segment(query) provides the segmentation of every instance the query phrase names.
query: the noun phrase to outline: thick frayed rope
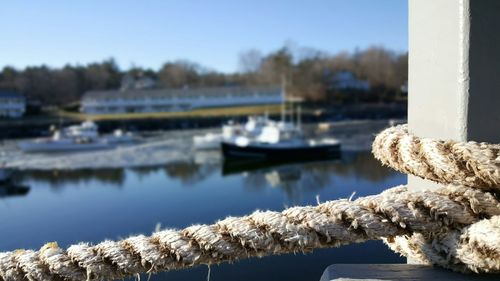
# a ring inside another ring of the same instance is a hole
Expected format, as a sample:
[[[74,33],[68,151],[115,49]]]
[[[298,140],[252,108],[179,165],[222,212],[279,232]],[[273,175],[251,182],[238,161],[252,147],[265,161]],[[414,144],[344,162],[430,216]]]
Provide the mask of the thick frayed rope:
[[[499,197],[500,185],[500,145],[483,143],[470,142],[466,143],[420,138],[408,133],[407,124],[387,129],[378,134],[372,146],[373,155],[384,164],[396,170],[440,183],[464,185],[472,188],[465,191],[461,196],[470,196],[470,192],[475,189],[490,190]],[[447,268],[463,272],[471,271],[476,272],[500,272],[500,220],[497,216],[489,220],[485,220],[462,229],[443,229],[439,231],[425,231],[415,232],[410,235],[399,236],[385,240],[391,249],[421,263],[438,265]]]
[[[424,264],[434,264],[457,271],[466,272],[471,271],[479,273],[482,272],[500,272],[500,216],[495,216],[491,218],[483,220],[466,227],[461,231],[454,229],[447,231],[437,232],[429,234],[415,233],[411,235],[385,239],[385,243],[393,250],[418,262]]]
[[[437,140],[425,138],[420,138],[409,133],[405,124],[384,130],[373,141],[372,150],[374,156],[384,164],[398,171],[445,184],[454,184],[489,190],[500,191],[500,145],[494,144],[471,142],[461,142]]]
[[[84,243],[73,245],[64,250],[55,243],[48,243],[38,251],[24,250],[0,253],[0,280],[109,280],[133,276],[143,272],[150,273],[183,268],[203,264],[211,264],[267,255],[310,251],[316,248],[334,247],[386,237],[393,240],[395,236],[408,235],[421,231],[439,231],[444,228],[455,229],[478,222],[481,218],[500,215],[500,204],[496,198],[488,192],[468,189],[463,187],[443,188],[433,193],[422,191],[411,191],[403,186],[387,190],[378,195],[365,197],[352,201],[345,199],[327,202],[316,206],[296,207],[287,209],[281,212],[259,211],[244,217],[230,217],[211,225],[196,225],[180,230],[165,230],[157,232],[150,236],[139,235],[119,241],[105,241],[96,245]],[[470,263],[467,259],[462,263]]]

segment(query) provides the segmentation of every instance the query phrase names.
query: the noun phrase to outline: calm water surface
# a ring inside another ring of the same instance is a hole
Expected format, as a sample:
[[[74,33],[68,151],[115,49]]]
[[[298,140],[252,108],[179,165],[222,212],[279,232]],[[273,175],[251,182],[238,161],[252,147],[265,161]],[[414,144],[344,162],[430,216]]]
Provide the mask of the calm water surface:
[[[30,189],[12,188],[0,190],[0,252],[21,248],[38,248],[48,241],[57,241],[62,248],[80,241],[90,241],[96,243],[105,239],[119,239],[134,234],[150,234],[158,223],[163,227],[181,228],[197,223],[210,223],[227,216],[238,216],[248,214],[256,210],[281,210],[286,207],[298,205],[316,204],[316,195],[323,201],[349,197],[354,192],[359,196],[379,193],[386,187],[406,183],[406,176],[381,166],[368,152],[344,154],[341,160],[286,165],[256,169],[228,167],[216,161],[205,163],[191,161],[138,169],[86,170],[75,171],[25,172],[17,176],[18,184]],[[247,260],[232,264],[211,266],[211,280],[318,280],[326,266],[333,263],[399,263],[405,261],[389,250],[380,242],[371,242],[333,249],[319,250],[311,254],[286,255]],[[202,266],[192,269],[154,275],[151,280],[207,280],[207,267]]]

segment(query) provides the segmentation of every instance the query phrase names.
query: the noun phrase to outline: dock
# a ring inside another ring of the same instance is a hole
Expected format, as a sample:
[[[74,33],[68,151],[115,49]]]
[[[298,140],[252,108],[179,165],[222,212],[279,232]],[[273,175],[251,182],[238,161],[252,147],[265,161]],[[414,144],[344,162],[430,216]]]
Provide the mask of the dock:
[[[500,280],[500,274],[489,275],[487,274],[478,275],[470,274],[463,274],[451,271],[441,268],[424,265],[408,264],[335,264],[327,267],[319,281],[377,281],[381,280],[402,281],[420,281],[429,280],[452,281],[487,281]]]

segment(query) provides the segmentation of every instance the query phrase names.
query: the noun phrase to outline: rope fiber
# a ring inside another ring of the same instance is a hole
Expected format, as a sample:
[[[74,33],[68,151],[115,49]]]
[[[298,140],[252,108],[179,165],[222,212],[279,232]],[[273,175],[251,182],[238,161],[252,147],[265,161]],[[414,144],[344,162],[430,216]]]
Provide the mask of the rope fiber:
[[[448,185],[442,188],[420,191],[410,190],[405,186],[394,187],[379,194],[351,200],[345,199],[330,201],[314,206],[292,207],[281,212],[269,211],[257,211],[244,217],[229,217],[210,225],[194,225],[181,230],[169,229],[157,231],[150,236],[138,235],[118,241],[107,240],[96,245],[81,243],[62,249],[54,242],[46,244],[38,250],[18,250],[0,253],[0,281],[39,280],[116,280],[141,274],[180,269],[204,264],[208,265],[268,255],[311,251],[318,248],[336,247],[347,244],[382,239],[393,250],[423,263],[434,264],[464,272],[500,272],[500,206],[498,195],[500,179],[499,156],[499,145],[494,145],[420,139],[409,134],[405,125],[384,130],[376,138],[373,144],[373,153],[381,162],[399,171],[429,179]]]

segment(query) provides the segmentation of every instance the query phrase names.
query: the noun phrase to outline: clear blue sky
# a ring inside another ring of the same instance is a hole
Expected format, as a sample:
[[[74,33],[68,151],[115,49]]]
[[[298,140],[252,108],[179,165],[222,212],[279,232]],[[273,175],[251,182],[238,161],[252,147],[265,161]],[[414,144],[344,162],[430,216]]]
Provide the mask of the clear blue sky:
[[[288,41],[294,42],[300,47],[309,47],[321,49],[330,53],[378,45],[402,52],[407,50],[407,0],[245,0],[179,0],[175,1],[161,0],[78,0],[5,0],[0,2],[0,39],[0,67],[9,65],[21,68],[26,66],[43,64],[59,67],[67,63],[82,64],[114,57],[123,70],[135,65],[158,69],[164,62],[180,59],[187,59],[219,71],[230,72],[238,69],[238,55],[241,51],[253,48],[260,49],[264,54],[282,47]]]

